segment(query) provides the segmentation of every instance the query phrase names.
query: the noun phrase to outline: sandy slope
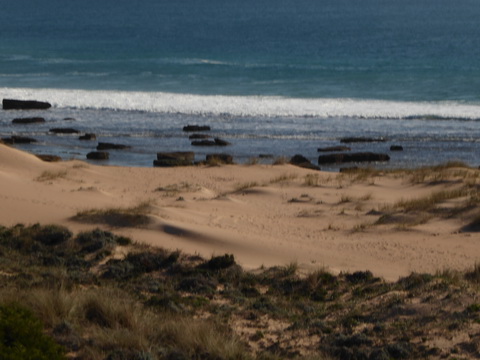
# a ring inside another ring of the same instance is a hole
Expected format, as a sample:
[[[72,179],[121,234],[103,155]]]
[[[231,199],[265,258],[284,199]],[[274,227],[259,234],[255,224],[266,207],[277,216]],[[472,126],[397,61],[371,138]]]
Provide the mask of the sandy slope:
[[[333,271],[369,270],[388,279],[394,279],[412,272],[432,272],[446,268],[464,269],[472,266],[480,260],[480,232],[458,232],[467,220],[456,217],[447,219],[434,217],[425,224],[412,227],[392,226],[368,226],[379,218],[379,214],[371,212],[406,198],[417,198],[454,185],[447,183],[413,185],[402,177],[384,176],[352,181],[348,176],[323,172],[316,172],[287,165],[274,166],[258,165],[234,165],[215,167],[153,168],[131,168],[96,166],[77,161],[57,163],[45,163],[31,155],[0,144],[0,225],[9,226],[18,223],[57,223],[66,225],[76,232],[98,226],[77,223],[69,219],[79,211],[92,208],[132,207],[144,201],[152,202],[150,213],[153,223],[143,228],[119,228],[115,230],[131,237],[137,241],[198,254],[208,257],[213,254],[234,253],[239,263],[248,268],[285,264],[294,261],[307,270],[325,266]],[[314,176],[315,186],[307,185],[306,176]]]

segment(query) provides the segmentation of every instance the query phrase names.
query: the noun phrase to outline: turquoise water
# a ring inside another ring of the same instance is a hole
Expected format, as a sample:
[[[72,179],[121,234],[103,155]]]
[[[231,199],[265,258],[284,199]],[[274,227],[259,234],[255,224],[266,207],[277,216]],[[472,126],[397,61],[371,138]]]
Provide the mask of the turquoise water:
[[[216,135],[226,137],[234,144],[227,149],[243,161],[259,152],[290,156],[300,152],[315,161],[317,147],[334,144],[343,136],[386,136],[393,142],[406,144],[406,150],[391,166],[413,165],[459,159],[475,165],[479,155],[480,111],[480,3],[476,0],[449,1],[445,0],[325,0],[203,1],[199,0],[165,1],[159,0],[127,1],[17,0],[5,2],[0,13],[0,96],[52,101],[54,109],[44,114],[49,120],[48,125],[24,128],[10,126],[11,112],[0,113],[1,136],[15,133],[36,135],[42,139],[40,149],[53,151],[65,157],[83,157],[89,146],[49,135],[46,127],[74,114],[78,129],[96,132],[109,139],[136,145],[132,152],[119,154],[110,163],[149,166],[153,153],[172,147],[190,150],[190,144],[178,129],[189,122],[214,124]],[[381,151],[381,145],[369,145]]]

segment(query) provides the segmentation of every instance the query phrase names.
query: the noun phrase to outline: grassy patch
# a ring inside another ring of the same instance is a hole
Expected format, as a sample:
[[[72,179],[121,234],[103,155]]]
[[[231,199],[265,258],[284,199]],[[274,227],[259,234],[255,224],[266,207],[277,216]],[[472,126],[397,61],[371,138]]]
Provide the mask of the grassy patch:
[[[462,188],[460,189],[452,190],[448,190],[435,192],[425,197],[416,199],[406,200],[402,200],[395,204],[393,208],[401,209],[406,212],[417,211],[432,211],[439,204],[445,201],[466,196],[467,196],[471,193],[470,189]]]
[[[34,180],[41,182],[51,181],[64,178],[68,175],[66,170],[60,170],[58,171],[47,171],[41,172],[43,173]]]
[[[202,188],[198,185],[191,184],[187,182],[180,182],[182,183],[174,184],[170,184],[166,186],[159,187],[154,190],[157,192],[163,192],[165,196],[175,196],[182,192],[194,192],[198,191]]]
[[[248,182],[242,183],[235,185],[234,192],[240,192],[259,186],[259,185],[257,182],[253,181],[252,182]]]
[[[78,212],[72,219],[79,222],[89,223],[106,224],[115,227],[135,227],[148,225],[151,221],[148,215],[152,205],[152,202],[143,202],[133,207],[127,208],[92,209]]]

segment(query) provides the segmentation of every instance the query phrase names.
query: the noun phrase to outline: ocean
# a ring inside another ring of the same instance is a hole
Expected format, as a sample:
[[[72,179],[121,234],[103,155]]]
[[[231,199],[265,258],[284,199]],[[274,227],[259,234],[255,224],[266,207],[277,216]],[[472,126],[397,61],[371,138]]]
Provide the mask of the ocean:
[[[294,0],[208,0],[141,0],[85,0],[81,2],[70,0],[17,0],[3,2],[0,14],[0,98],[47,100],[54,107],[40,111],[0,111],[0,137],[19,135],[34,137],[38,142],[17,147],[35,153],[54,154],[66,159],[82,159],[97,146],[95,141],[79,141],[76,135],[53,135],[48,129],[55,127],[72,127],[82,132],[95,133],[98,141],[130,145],[130,150],[111,150],[108,165],[151,166],[158,151],[195,151],[197,160],[203,160],[208,153],[225,152],[233,155],[237,163],[248,163],[261,154],[269,154],[273,159],[301,154],[316,164],[318,156],[317,148],[338,145],[341,137],[384,137],[387,142],[350,144],[352,150],[388,153],[392,159],[387,163],[368,164],[375,167],[416,167],[458,160],[478,167],[480,151],[480,2],[476,0]],[[182,127],[189,124],[210,125],[211,135],[231,142],[227,147],[193,147]],[[32,125],[13,125],[12,118],[43,116],[47,123]],[[390,152],[390,145],[403,145],[403,152]],[[338,171],[338,166],[321,166],[327,170]]]

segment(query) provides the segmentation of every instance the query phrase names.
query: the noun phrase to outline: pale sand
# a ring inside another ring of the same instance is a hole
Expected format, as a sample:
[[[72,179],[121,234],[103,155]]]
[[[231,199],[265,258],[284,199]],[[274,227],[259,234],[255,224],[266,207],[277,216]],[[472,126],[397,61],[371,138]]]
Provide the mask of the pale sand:
[[[368,214],[372,210],[378,210],[401,199],[417,198],[438,190],[455,186],[452,182],[433,185],[413,184],[400,177],[384,176],[351,182],[345,175],[308,170],[288,165],[229,165],[212,167],[142,168],[98,166],[76,161],[53,163],[42,162],[34,156],[0,144],[0,224],[6,226],[17,224],[52,223],[65,225],[76,232],[97,227],[105,228],[130,237],[135,241],[208,257],[233,252],[238,263],[248,269],[254,269],[262,266],[285,265],[295,261],[302,269],[312,270],[324,267],[333,272],[367,270],[388,280],[395,280],[412,272],[433,272],[445,269],[469,269],[480,260],[480,232],[459,232],[467,222],[467,218],[432,218],[425,224],[412,227],[392,226],[368,226],[378,219],[379,215]],[[152,205],[150,212],[153,223],[143,228],[110,228],[104,225],[81,224],[70,219],[80,210],[135,206],[144,201],[150,201]],[[319,177],[317,186],[307,186],[305,179],[308,174]]]

